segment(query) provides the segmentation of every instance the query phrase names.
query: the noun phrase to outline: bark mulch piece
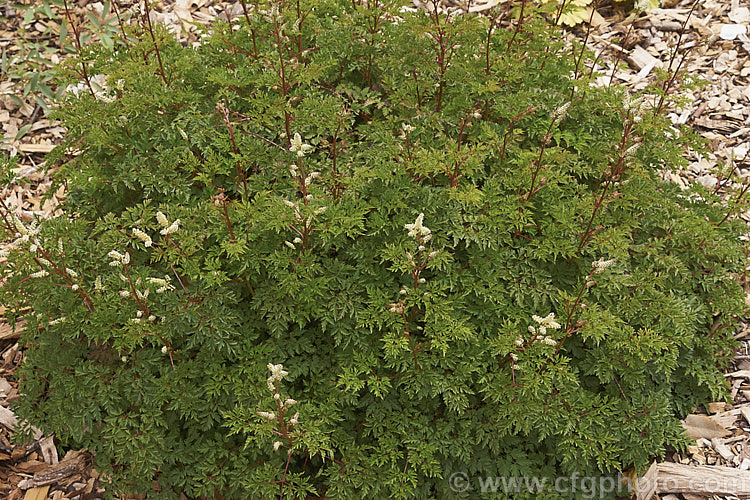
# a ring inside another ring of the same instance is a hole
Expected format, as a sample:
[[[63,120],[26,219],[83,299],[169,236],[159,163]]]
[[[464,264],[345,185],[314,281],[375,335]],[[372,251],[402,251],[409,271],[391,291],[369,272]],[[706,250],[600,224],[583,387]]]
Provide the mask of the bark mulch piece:
[[[711,151],[704,155],[687,151],[687,169],[665,168],[663,177],[685,188],[694,181],[721,192],[731,186],[718,169],[732,170],[746,183],[750,178],[750,89],[750,9],[740,0],[704,0],[694,7],[690,1],[663,0],[662,7],[635,16],[618,8],[618,4],[604,2],[594,16],[587,44],[598,56],[594,70],[602,75],[596,80],[599,85],[619,84],[648,101],[648,86],[655,82],[657,70],[679,66],[689,74],[705,78],[705,87],[688,91],[678,79],[671,92],[683,98],[681,104],[668,108],[668,116],[675,126],[685,125],[697,131],[710,142]],[[640,500],[659,498],[664,500],[731,499],[750,494],[750,435],[750,322],[740,320],[737,337],[741,344],[730,371],[725,375],[731,387],[732,405],[716,401],[699,413],[688,416],[683,424],[696,443],[684,453],[673,453],[667,462],[655,463],[641,479],[636,496]],[[15,373],[24,356],[17,343],[23,324],[14,329],[0,319],[0,498],[27,499],[102,498],[99,474],[91,467],[92,459],[85,450],[69,450],[59,462],[52,437],[36,432],[33,442],[25,446],[12,443],[12,429],[18,426],[10,408],[19,395]],[[65,130],[45,117],[40,107],[30,98],[24,98],[13,81],[0,81],[0,125],[4,137],[0,149],[20,158],[16,184],[0,191],[0,197],[24,219],[53,216],[64,192],[57,192],[48,200],[41,199],[53,182],[43,168],[45,154],[64,137]],[[167,0],[153,10],[153,21],[167,24],[186,46],[200,43],[195,23],[208,25],[218,18],[233,19],[242,15],[241,3],[204,0]],[[444,8],[482,14],[496,5],[498,0],[479,1],[443,0]],[[11,17],[10,25],[0,25],[0,48],[13,54],[21,16]],[[82,19],[89,13],[101,16],[103,3],[81,0],[72,3],[75,16]],[[584,41],[586,24],[568,31],[571,40]],[[61,50],[46,56],[55,61],[65,57]],[[15,136],[27,125],[29,131],[19,140]],[[750,210],[739,215],[750,222]],[[23,105],[9,98],[12,94],[20,98]],[[678,46],[677,58],[671,55]],[[415,8],[423,4],[414,0]]]

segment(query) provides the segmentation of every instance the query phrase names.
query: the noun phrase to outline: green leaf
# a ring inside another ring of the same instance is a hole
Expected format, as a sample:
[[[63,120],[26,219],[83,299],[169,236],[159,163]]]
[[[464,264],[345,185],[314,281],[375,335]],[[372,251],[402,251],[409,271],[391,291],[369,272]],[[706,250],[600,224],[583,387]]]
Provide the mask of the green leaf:
[[[28,133],[32,126],[32,124],[27,124],[20,128],[15,137],[15,140],[19,140],[25,136]]]

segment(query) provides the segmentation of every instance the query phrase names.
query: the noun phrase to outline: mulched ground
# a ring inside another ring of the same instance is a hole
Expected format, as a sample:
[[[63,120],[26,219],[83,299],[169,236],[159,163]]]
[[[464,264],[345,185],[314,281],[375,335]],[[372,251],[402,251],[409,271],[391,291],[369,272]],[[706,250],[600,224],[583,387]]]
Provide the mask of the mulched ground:
[[[591,18],[593,27],[587,35],[585,24],[569,30],[571,39],[584,40],[598,56],[595,70],[601,74],[598,85],[619,84],[642,96],[658,70],[679,64],[690,74],[702,76],[708,84],[700,90],[675,89],[686,101],[668,112],[673,124],[692,127],[710,141],[711,152],[703,156],[687,151],[688,169],[662,171],[663,177],[684,187],[695,181],[722,193],[733,186],[717,172],[727,165],[744,178],[750,175],[750,63],[750,39],[747,35],[750,11],[737,0],[704,0],[693,11],[691,1],[664,0],[662,9],[652,9],[634,19],[617,4],[605,0]],[[58,458],[53,437],[40,436],[29,446],[15,445],[10,438],[16,422],[10,408],[19,397],[15,373],[24,356],[17,343],[22,327],[14,330],[0,321],[0,499],[90,499],[103,497],[102,482],[85,450],[72,450]],[[663,489],[677,465],[694,467],[694,479],[707,472],[697,466],[709,465],[714,476],[727,469],[737,478],[750,477],[750,326],[740,319],[737,337],[741,343],[727,378],[732,388],[733,405],[716,402],[694,415],[687,425],[697,442],[684,454],[673,453],[666,464],[655,464],[648,477],[657,491],[640,491],[638,499],[660,498],[664,500],[735,499],[737,495],[708,495],[703,492],[673,494]],[[19,157],[16,184],[0,190],[0,199],[25,218],[52,216],[64,192],[58,191],[50,200],[41,201],[51,182],[43,167],[45,154],[64,137],[65,130],[46,118],[42,109],[30,96],[24,97],[13,81],[0,79],[0,122],[5,138],[0,144],[5,153]],[[194,23],[206,25],[218,17],[236,17],[242,12],[240,3],[199,0],[167,0],[154,13],[155,21],[167,23],[187,45],[197,41]],[[9,22],[0,21],[0,49],[11,55],[17,50],[21,15],[7,4],[0,12]],[[103,3],[84,0],[71,2],[73,18],[83,21],[88,14],[102,17]],[[47,29],[50,22],[36,22],[26,28],[30,37]],[[64,56],[52,39],[47,41],[54,50],[43,56],[53,62]],[[495,2],[471,1],[471,12],[485,12]],[[466,8],[466,1],[444,0],[446,8]],[[19,141],[14,138],[28,124],[31,128]],[[679,40],[680,49],[674,63],[671,55]],[[133,2],[119,2],[122,12]],[[740,215],[750,223],[750,211]],[[750,293],[750,286],[743,275],[746,290]],[[12,94],[20,98],[20,103],[9,98]]]

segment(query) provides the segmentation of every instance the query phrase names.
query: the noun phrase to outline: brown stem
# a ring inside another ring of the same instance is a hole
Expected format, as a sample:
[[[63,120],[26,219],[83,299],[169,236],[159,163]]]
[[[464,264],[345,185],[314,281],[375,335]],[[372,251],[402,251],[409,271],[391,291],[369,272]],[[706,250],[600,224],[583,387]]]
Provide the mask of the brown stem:
[[[169,85],[164,69],[164,68],[160,53],[159,45],[157,42],[153,29],[153,27],[150,16],[150,11],[149,0],[145,0],[144,2],[145,10],[145,14],[141,16],[144,17],[145,16],[147,22],[146,24],[152,41],[154,45],[155,52],[157,57],[159,68],[158,72],[162,80],[165,85]]]
[[[221,112],[224,123],[229,132],[234,154],[238,156],[239,150],[235,138],[234,128],[229,117],[229,112],[224,103],[217,103],[217,109]],[[241,167],[239,159],[237,159],[235,163],[235,167],[238,183],[243,185],[246,197],[248,192],[246,175]],[[234,242],[234,237],[232,237],[232,238]]]
[[[412,70],[412,72],[411,72],[415,82],[415,90],[417,99],[418,109],[421,109],[422,105],[422,100],[421,95],[419,89],[418,77],[417,76],[416,70]]]
[[[511,48],[517,36],[520,31],[523,24],[524,14],[525,8],[528,0],[522,0],[521,5],[518,21],[515,29],[512,36],[507,45],[506,51],[510,51]]]
[[[283,51],[283,35],[281,32],[281,27],[278,23],[278,19],[274,18],[274,34],[279,60],[280,67],[278,74],[281,80],[281,88],[282,94],[286,100],[289,89],[289,87],[286,76],[286,60]],[[285,106],[284,111],[285,120],[284,124],[287,140],[287,144],[291,146],[291,131],[290,127],[291,121],[291,117]]]
[[[626,164],[625,159],[627,155],[626,146],[629,140],[631,123],[627,121],[620,144],[617,163],[615,167],[611,169],[603,187],[602,192],[595,202],[593,211],[584,232],[581,236],[581,240],[577,250],[578,254],[588,242],[592,236],[591,229],[595,218],[599,210],[603,204],[609,188],[620,175],[624,172]]]
[[[122,41],[127,45],[128,40],[123,22],[118,9],[117,2],[113,0],[112,5],[115,12],[122,37]]]
[[[508,2],[506,7],[504,11],[496,16],[491,18],[490,21],[488,30],[487,37],[485,44],[485,74],[489,76],[491,68],[490,53],[490,44],[492,32],[495,27],[506,18],[510,11],[510,9],[514,2]]]
[[[632,22],[628,25],[628,29],[625,34],[621,43],[621,47],[617,50],[616,55],[615,61],[613,65],[612,71],[610,75],[609,81],[607,86],[611,87],[612,83],[614,80],[616,70],[619,63],[622,59],[624,48],[633,30],[634,23]]]
[[[535,163],[535,169],[532,175],[532,179],[531,186],[524,203],[527,203],[533,195],[535,191],[534,191],[536,180],[540,171],[543,166],[541,162],[542,162],[543,156],[546,146],[550,142],[553,127],[558,118],[557,114],[554,114],[552,120],[545,135],[543,138],[540,152],[538,157]]]
[[[738,206],[739,203],[750,187],[750,182],[745,184],[734,202],[734,207]],[[723,219],[716,225],[721,226],[725,221],[729,219],[733,211],[731,207],[727,212]]]
[[[534,106],[528,106],[527,109],[517,115],[510,120],[510,123],[504,135],[500,158],[500,164],[503,163],[506,151],[507,143],[509,137],[511,133],[514,129],[516,124],[520,122],[525,116],[534,112],[539,108]]]
[[[81,48],[80,35],[75,23],[73,23],[71,14],[68,7],[67,0],[64,0],[64,4],[65,14],[68,21],[74,34],[74,41],[76,49],[81,56]],[[82,76],[93,98],[97,96],[90,82],[90,80],[85,62],[81,59]]]
[[[654,116],[659,115],[662,111],[665,104],[666,95],[674,83],[681,67],[690,51],[686,51],[677,66],[672,73],[669,79],[666,80],[662,88],[662,93],[659,102],[654,111]],[[698,3],[694,2],[689,11],[682,25],[675,48],[670,58],[668,68],[671,70],[677,54],[688,23]]]
[[[558,6],[557,10],[556,11],[556,15],[554,23],[556,25],[558,24],[561,17],[564,9],[567,5],[567,0],[563,0]]]
[[[594,4],[591,7],[591,12],[582,44],[580,53],[576,60],[574,76],[572,80],[574,81],[578,80],[579,74],[580,65],[586,48],[586,44],[589,38],[589,36],[593,28],[593,17],[597,9],[599,4],[599,0],[595,0]],[[572,93],[571,96],[572,99]]]

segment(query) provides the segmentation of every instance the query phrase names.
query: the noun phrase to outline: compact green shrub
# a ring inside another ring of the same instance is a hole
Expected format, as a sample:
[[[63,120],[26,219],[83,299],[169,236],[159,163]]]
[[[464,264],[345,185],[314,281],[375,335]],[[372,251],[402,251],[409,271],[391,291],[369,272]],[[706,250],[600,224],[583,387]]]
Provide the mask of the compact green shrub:
[[[241,16],[233,26],[220,24],[198,49],[181,47],[168,33],[145,25],[131,34],[140,42],[117,45],[114,52],[88,45],[69,71],[97,78],[98,86],[81,84],[55,112],[68,129],[68,140],[52,154],[68,190],[64,216],[42,222],[23,221],[3,210],[4,237],[15,240],[0,292],[11,316],[29,304],[19,414],[71,447],[88,447],[117,489],[166,495],[224,495],[230,498],[410,498],[479,497],[477,488],[461,494],[448,480],[456,471],[470,477],[592,475],[647,465],[649,459],[686,442],[678,420],[698,403],[726,394],[720,368],[732,350],[733,315],[743,311],[744,294],[732,275],[743,271],[747,260],[737,237],[743,227],[731,216],[737,208],[702,188],[687,192],[660,180],[659,169],[677,167],[691,136],[673,129],[655,109],[614,89],[592,88],[576,63],[580,49],[567,47],[550,27],[530,18],[501,29],[496,18],[401,12],[398,5],[324,0],[317,3],[281,1]]]

